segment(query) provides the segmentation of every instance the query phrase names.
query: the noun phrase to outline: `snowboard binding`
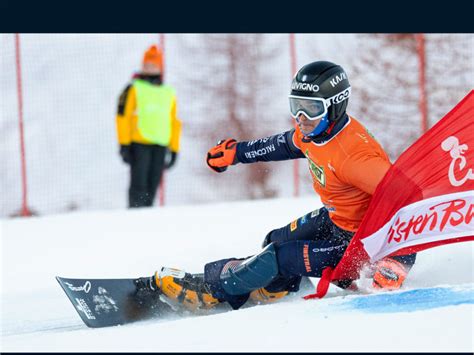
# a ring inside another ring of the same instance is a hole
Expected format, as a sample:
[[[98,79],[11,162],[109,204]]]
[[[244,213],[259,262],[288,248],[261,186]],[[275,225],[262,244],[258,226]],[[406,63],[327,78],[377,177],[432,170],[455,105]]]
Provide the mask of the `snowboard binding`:
[[[204,280],[203,274],[193,274],[177,269],[162,267],[160,271],[155,272],[154,276],[135,279],[135,284],[137,289],[136,294],[137,301],[141,306],[153,308],[156,303],[161,301],[167,304],[175,311],[182,309],[193,311],[212,308],[220,303],[218,299],[214,298]]]

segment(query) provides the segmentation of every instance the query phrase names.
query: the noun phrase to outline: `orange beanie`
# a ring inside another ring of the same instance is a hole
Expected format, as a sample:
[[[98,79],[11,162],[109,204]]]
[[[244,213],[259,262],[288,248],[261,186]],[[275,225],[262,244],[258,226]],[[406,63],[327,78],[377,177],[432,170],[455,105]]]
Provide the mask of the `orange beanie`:
[[[143,64],[148,63],[152,63],[162,71],[163,63],[163,56],[162,52],[156,45],[152,45],[145,53],[143,59]]]

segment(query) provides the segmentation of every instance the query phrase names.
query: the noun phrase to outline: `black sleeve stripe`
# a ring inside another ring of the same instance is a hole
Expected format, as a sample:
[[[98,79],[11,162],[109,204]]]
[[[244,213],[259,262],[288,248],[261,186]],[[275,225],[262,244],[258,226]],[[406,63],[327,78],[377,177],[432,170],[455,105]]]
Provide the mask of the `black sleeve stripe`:
[[[125,106],[127,101],[128,94],[132,85],[133,84],[129,84],[123,91],[119,98],[117,114],[119,115],[123,115],[125,110]]]

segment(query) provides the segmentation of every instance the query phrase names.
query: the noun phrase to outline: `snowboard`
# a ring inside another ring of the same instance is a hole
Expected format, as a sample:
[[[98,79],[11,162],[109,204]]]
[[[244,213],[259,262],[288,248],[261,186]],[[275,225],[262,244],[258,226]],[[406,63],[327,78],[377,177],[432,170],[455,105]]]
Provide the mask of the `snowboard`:
[[[120,325],[156,317],[162,317],[174,312],[172,308],[160,298],[158,294],[152,297],[142,298],[137,294],[134,279],[75,279],[69,278],[55,277],[85,324],[89,327],[96,328]]]
[[[233,310],[227,303],[219,304],[210,310],[199,310],[191,312],[169,302],[160,292],[144,294],[138,294],[135,285],[135,279],[79,279],[56,277],[59,283],[81,318],[88,327],[97,328],[128,324],[133,322],[150,319],[157,319],[216,314]],[[301,297],[301,293],[306,293],[314,291],[314,285],[308,277],[303,277],[300,286],[300,292],[286,298]],[[242,308],[252,307],[252,304],[245,304]]]

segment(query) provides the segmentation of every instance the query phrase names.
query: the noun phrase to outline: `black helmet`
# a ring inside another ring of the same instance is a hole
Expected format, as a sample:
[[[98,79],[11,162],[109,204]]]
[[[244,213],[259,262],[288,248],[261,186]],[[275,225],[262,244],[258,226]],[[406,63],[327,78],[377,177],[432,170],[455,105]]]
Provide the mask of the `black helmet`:
[[[293,117],[296,117],[301,112],[311,119],[311,115],[314,120],[319,112],[320,117],[324,112],[324,118],[331,123],[340,120],[345,114],[350,94],[350,86],[347,75],[342,67],[334,63],[326,61],[316,61],[303,66],[296,74],[292,81],[290,99],[290,109]],[[291,99],[296,97],[305,98],[312,100],[306,102],[293,99]],[[325,100],[316,100],[312,98],[319,98]],[[307,112],[313,110],[313,113]]]

